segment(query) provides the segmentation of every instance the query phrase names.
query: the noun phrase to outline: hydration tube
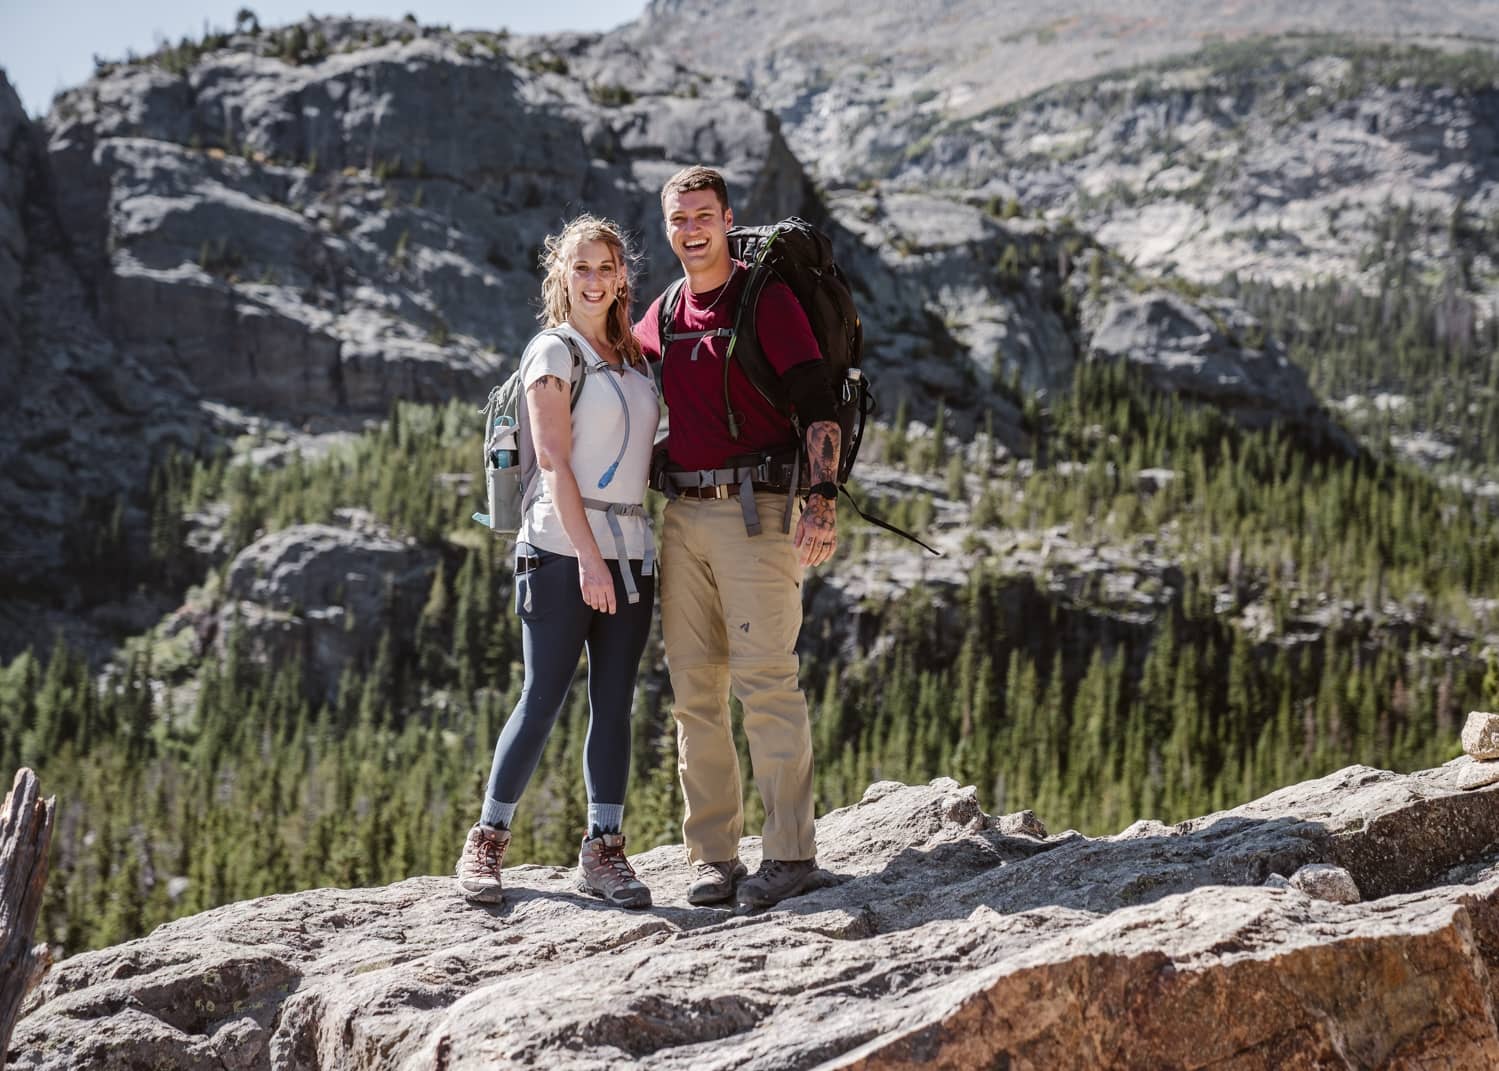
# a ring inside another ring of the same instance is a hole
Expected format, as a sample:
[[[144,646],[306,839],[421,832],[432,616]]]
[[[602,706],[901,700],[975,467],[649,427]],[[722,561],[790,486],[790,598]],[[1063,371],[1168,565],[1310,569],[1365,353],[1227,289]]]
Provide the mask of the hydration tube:
[[[622,388],[612,375],[606,374],[612,370],[605,367],[606,378],[615,391],[623,410],[625,422],[625,432],[617,456],[605,471],[599,480],[597,486],[601,489],[608,486],[612,480],[618,467],[625,455],[630,438],[631,428],[630,410]]]
[[[613,369],[599,357],[599,362],[592,371],[605,373],[605,378],[613,388],[619,400],[624,415],[625,431],[617,456],[604,472],[597,483],[597,487],[601,489],[607,487],[612,481],[619,465],[625,456],[631,433],[631,421],[629,405],[622,388],[612,375]]]

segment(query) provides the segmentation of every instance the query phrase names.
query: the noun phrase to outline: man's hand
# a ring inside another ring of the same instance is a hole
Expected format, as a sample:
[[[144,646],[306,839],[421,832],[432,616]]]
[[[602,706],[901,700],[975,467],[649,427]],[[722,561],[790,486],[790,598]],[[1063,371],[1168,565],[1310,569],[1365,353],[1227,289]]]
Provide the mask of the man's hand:
[[[803,567],[820,565],[832,557],[837,547],[836,520],[836,503],[819,495],[811,495],[803,511],[795,533],[794,544],[799,550],[799,561]]]

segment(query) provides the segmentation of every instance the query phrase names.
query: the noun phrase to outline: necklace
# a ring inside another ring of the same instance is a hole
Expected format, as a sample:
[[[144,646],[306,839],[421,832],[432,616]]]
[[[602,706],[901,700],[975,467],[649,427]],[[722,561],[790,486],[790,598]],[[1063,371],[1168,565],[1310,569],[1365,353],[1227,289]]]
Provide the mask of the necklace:
[[[719,292],[708,306],[701,310],[701,314],[704,315],[711,311],[722,298],[727,291],[729,285],[737,271],[737,262],[731,260],[731,272],[719,289]]]

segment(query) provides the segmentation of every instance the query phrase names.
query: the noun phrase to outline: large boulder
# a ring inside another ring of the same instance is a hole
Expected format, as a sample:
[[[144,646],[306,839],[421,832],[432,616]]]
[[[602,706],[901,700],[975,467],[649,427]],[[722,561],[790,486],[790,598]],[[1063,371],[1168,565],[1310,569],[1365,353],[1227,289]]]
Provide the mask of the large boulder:
[[[859,802],[819,821],[819,886],[757,917],[686,904],[689,870],[681,847],[658,848],[634,858],[657,903],[647,912],[614,911],[576,893],[568,869],[521,865],[506,870],[507,903],[489,909],[463,903],[448,877],[419,877],[383,889],[319,890],[241,903],[165,925],[143,940],[71,958],[52,970],[18,1025],[10,1057],[13,1068],[446,1068],[651,1065],[700,1068],[1131,1067],[1489,1067],[1499,1060],[1492,979],[1499,954],[1499,791],[1459,792],[1455,765],[1405,776],[1356,766],[1234,809],[1171,827],[1141,822],[1119,836],[1092,839],[983,815],[972,792],[944,778],[922,787],[879,782]],[[1262,882],[1319,862],[1343,867],[1368,902],[1340,904]],[[740,852],[753,866],[760,844],[748,837]]]
[[[296,525],[265,536],[238,553],[227,571],[225,600],[216,625],[219,647],[241,634],[255,659],[277,666],[300,659],[310,693],[321,699],[335,698],[341,672],[369,663],[388,629],[398,637],[408,636],[436,568],[436,553],[398,538],[366,516],[346,510],[349,527],[315,524]]]

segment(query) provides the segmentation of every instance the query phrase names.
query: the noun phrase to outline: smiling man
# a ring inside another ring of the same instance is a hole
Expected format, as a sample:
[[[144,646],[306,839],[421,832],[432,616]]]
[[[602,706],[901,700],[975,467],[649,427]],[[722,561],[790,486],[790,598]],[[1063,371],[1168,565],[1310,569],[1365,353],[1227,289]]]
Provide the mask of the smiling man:
[[[836,482],[840,432],[825,364],[803,309],[786,285],[772,279],[757,298],[753,326],[762,352],[784,387],[806,439],[798,445],[795,426],[755,387],[731,355],[734,327],[749,268],[732,258],[727,236],[734,219],[721,174],[697,165],[680,171],[664,184],[661,199],[668,237],[686,278],[672,302],[659,297],[634,328],[646,356],[663,361],[663,388],[671,423],[661,555],[662,621],[678,733],[679,771],[685,799],[684,839],[697,873],[687,896],[696,905],[736,900],[743,910],[763,908],[801,891],[816,869],[811,736],[806,699],[799,685],[795,646],[802,619],[801,584],[804,568],[827,561],[836,549]],[[744,816],[740,771],[729,711],[730,689],[741,702],[754,779],[764,805],[763,863],[751,878],[737,857]],[[801,504],[801,455],[807,459],[807,499]]]

